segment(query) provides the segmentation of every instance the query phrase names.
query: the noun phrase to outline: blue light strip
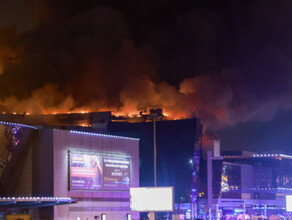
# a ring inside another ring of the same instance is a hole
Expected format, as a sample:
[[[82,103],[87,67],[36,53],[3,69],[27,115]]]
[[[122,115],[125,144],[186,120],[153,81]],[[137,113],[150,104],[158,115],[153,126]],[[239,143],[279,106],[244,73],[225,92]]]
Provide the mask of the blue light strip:
[[[268,191],[275,190],[273,191],[278,190],[281,191],[279,190],[288,191],[292,191],[292,188],[284,188],[278,187],[280,188],[252,188],[252,190],[261,191]]]
[[[76,134],[87,135],[96,136],[110,138],[116,138],[120,139],[133,140],[139,141],[141,139],[137,138],[126,137],[120,136],[110,135],[97,133],[85,132],[70,130],[70,133]]]
[[[68,197],[0,197],[0,207],[2,206],[25,207],[31,207],[29,208],[35,207],[50,206],[68,204],[77,203],[77,199],[75,199]]]
[[[283,154],[254,154],[250,155],[235,155],[237,156],[233,155],[223,156],[224,159],[237,159],[254,158],[279,158],[292,159],[292,156]]]
[[[281,154],[253,154],[253,157],[276,157],[283,156]]]
[[[21,124],[16,123],[6,122],[0,121],[0,124],[4,125],[17,126],[26,127],[31,128],[37,130],[37,128],[32,126]]]
[[[3,201],[15,200],[16,201],[25,201],[38,200],[47,201],[54,200],[71,201],[75,201],[75,200],[69,197],[0,197],[0,202]]]
[[[262,157],[260,158],[267,157],[279,157],[287,159],[292,159],[292,156],[283,154],[253,154],[253,157]]]

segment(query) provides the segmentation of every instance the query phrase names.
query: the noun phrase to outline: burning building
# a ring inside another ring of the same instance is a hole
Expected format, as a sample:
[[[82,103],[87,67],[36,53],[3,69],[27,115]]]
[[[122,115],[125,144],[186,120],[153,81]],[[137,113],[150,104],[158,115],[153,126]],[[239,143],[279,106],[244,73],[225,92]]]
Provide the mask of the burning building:
[[[106,215],[108,219],[121,219],[130,214],[130,195],[129,188],[139,186],[139,138],[126,137],[74,130],[25,125],[7,122],[1,122],[0,129],[0,191],[1,195],[0,202],[0,212],[1,216],[12,213],[30,214],[33,219],[101,219],[101,215]],[[132,213],[132,218],[138,218],[139,213]]]
[[[72,176],[72,172],[68,174],[68,160],[73,167],[80,160],[95,155],[101,158],[103,165],[106,157],[112,157],[131,162],[130,170],[131,186],[153,186],[153,116],[156,121],[155,125],[157,145],[157,186],[175,186],[175,203],[194,203],[197,198],[197,191],[196,182],[201,150],[202,125],[201,120],[197,118],[177,120],[165,120],[162,111],[158,109],[147,114],[140,114],[133,117],[115,116],[108,112],[100,112],[73,114],[30,115],[26,114],[0,114],[0,120],[17,123],[22,123],[35,126],[38,130],[39,155],[36,156],[40,169],[38,176],[44,185],[38,189],[38,194],[43,195],[49,192],[51,196],[60,195],[77,198],[79,202],[88,204],[93,199],[104,197],[109,198],[106,191],[103,180],[102,191],[95,189],[72,188],[72,182],[68,182]],[[118,194],[124,198],[116,198],[114,192],[110,193],[116,201],[128,203],[127,191],[122,194]],[[68,211],[68,207],[61,206],[54,209],[55,213],[66,215],[64,210]],[[82,209],[76,204],[69,207],[69,211]],[[50,174],[49,181],[44,181],[44,173]],[[124,207],[119,210],[125,212],[129,211]],[[103,133],[104,137],[95,134]],[[109,141],[103,144],[104,139]],[[69,180],[63,177],[70,176]],[[48,161],[54,161],[53,165]]]
[[[19,145],[22,153],[15,153],[19,158],[14,157],[8,162],[2,159],[1,164],[1,183],[2,195],[47,196],[54,198],[58,196],[77,198],[79,203],[70,205],[41,208],[36,215],[43,216],[78,217],[82,218],[100,216],[105,213],[110,219],[120,218],[130,213],[129,206],[129,195],[128,186],[154,186],[153,172],[154,168],[153,133],[155,128],[157,148],[157,186],[174,186],[175,192],[175,213],[185,214],[186,219],[215,215],[219,213],[227,216],[236,214],[228,211],[236,206],[236,211],[243,210],[240,214],[273,214],[281,212],[284,208],[284,199],[291,189],[290,156],[277,154],[235,153],[225,153],[221,151],[219,138],[212,134],[202,136],[202,121],[198,118],[175,120],[167,120],[160,109],[156,109],[147,114],[143,113],[133,116],[121,116],[113,115],[109,112],[100,112],[47,115],[9,114],[0,114],[0,119],[6,122],[3,132],[8,127],[13,135],[9,138],[5,149],[14,149],[14,145]],[[123,170],[119,170],[123,175],[123,180],[111,184],[110,170],[112,165],[128,166]],[[22,123],[27,124],[26,129],[30,129],[29,133],[22,133],[22,139],[18,139],[18,132],[13,123]],[[90,170],[95,167],[95,174],[98,170],[101,175],[93,175]],[[4,151],[3,158],[9,158],[9,153]],[[20,180],[23,187],[19,189]],[[9,179],[13,180],[10,185]]]

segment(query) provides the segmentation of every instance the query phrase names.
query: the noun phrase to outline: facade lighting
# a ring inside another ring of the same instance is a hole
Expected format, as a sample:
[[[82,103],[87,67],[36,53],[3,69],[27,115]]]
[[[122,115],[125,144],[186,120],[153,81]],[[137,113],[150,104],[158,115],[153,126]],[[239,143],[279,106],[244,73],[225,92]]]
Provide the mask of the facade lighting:
[[[120,139],[133,140],[139,141],[141,139],[137,138],[133,138],[120,136],[110,135],[97,133],[85,132],[70,130],[70,133],[75,134],[88,135],[92,136],[96,136],[110,138],[116,138]]]
[[[31,128],[37,130],[37,128],[32,126],[22,124],[14,123],[0,121],[0,124],[5,125],[14,126],[18,126]]]

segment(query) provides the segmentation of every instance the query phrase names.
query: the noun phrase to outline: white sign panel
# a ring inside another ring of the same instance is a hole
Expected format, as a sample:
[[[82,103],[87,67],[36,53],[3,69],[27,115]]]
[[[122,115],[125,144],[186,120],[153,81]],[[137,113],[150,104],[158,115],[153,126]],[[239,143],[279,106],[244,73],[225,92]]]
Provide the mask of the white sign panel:
[[[144,212],[166,212],[173,211],[173,187],[140,187],[138,188],[130,188],[131,203],[130,205],[131,211]]]
[[[286,198],[286,211],[288,212],[292,212],[292,195],[287,195]]]

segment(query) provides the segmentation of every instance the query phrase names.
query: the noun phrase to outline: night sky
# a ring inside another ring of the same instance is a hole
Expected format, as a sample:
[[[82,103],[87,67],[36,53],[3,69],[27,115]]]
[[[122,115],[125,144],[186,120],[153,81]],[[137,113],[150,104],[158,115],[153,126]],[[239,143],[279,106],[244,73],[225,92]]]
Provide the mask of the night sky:
[[[111,110],[126,113],[160,107],[172,117],[193,117],[198,109],[199,116],[203,118],[205,130],[218,133],[221,138],[223,149],[243,149],[257,151],[292,152],[292,14],[292,1],[266,1],[176,0],[150,0],[146,1],[128,0],[105,1],[99,0],[0,0],[0,111],[5,112],[53,113],[85,109],[90,111]]]

